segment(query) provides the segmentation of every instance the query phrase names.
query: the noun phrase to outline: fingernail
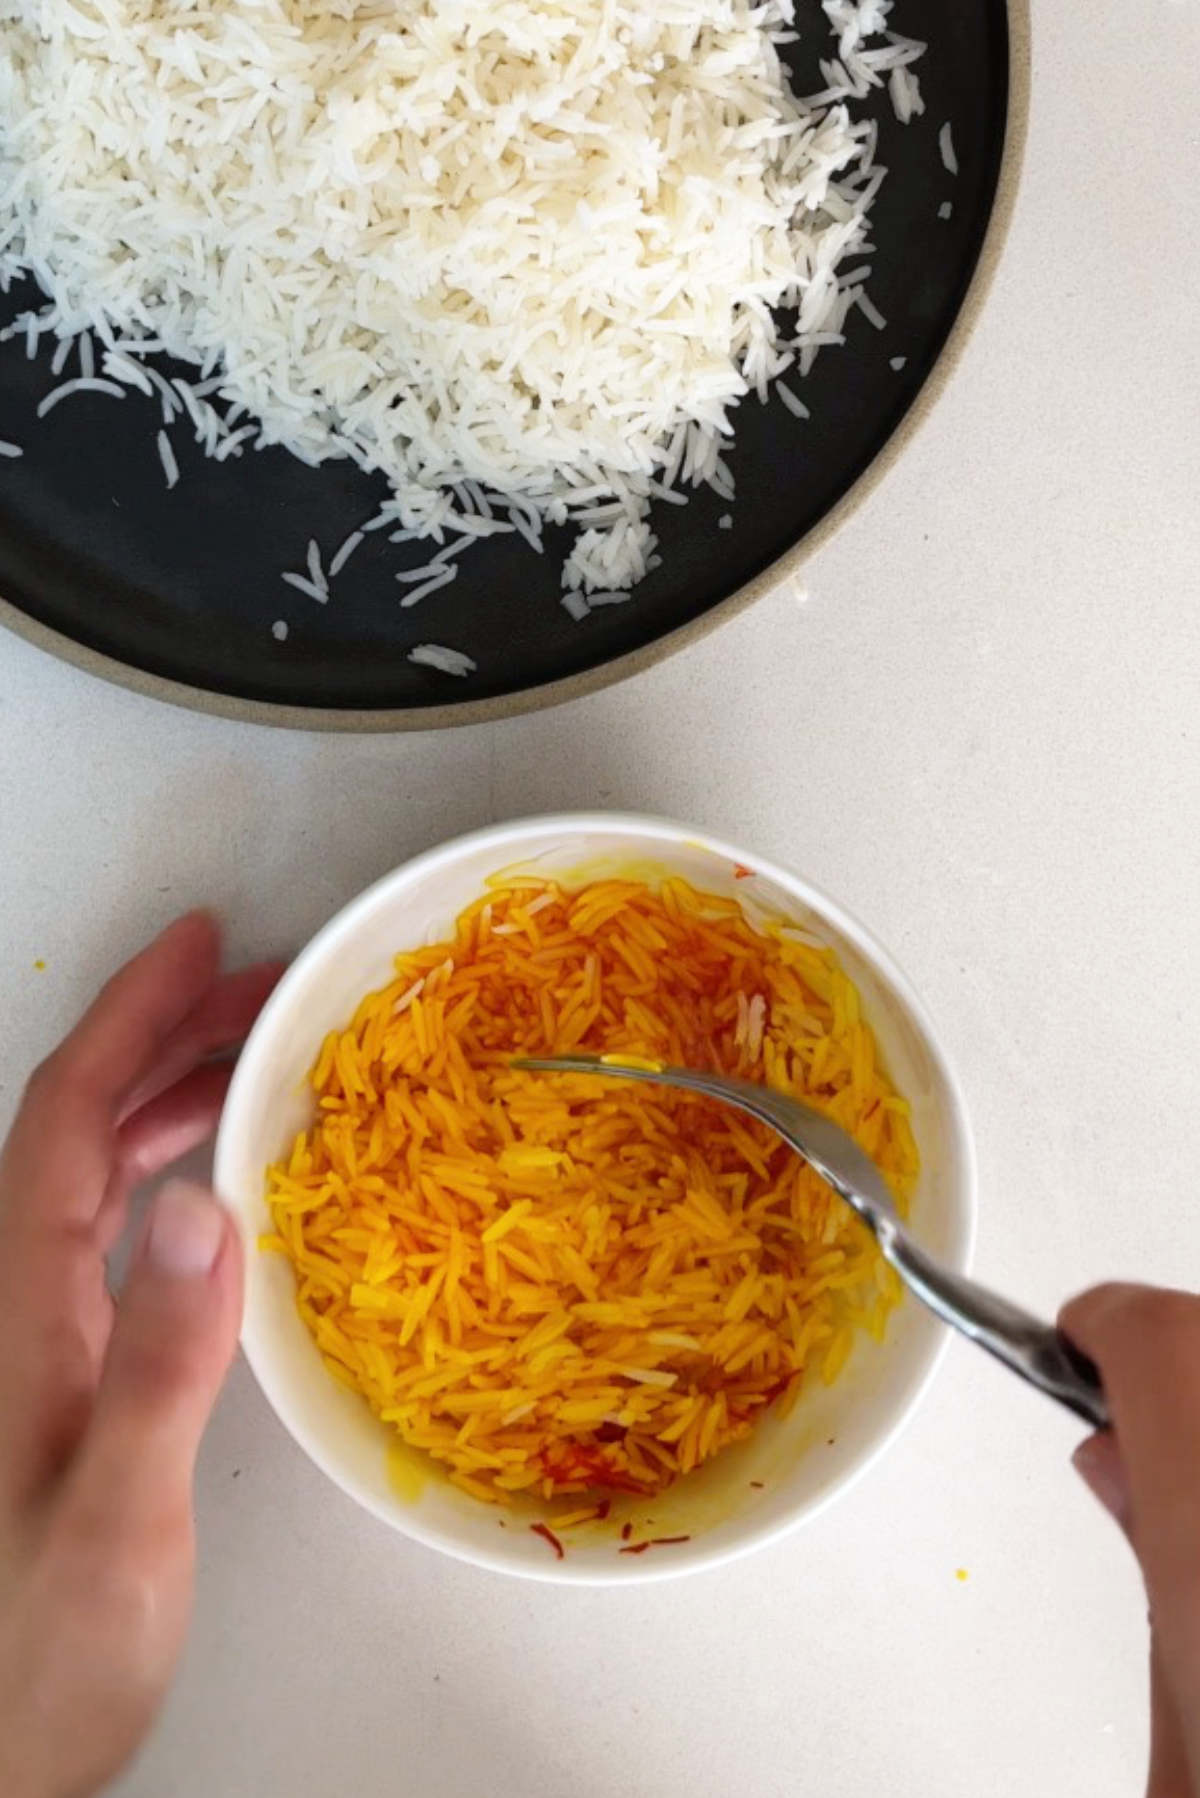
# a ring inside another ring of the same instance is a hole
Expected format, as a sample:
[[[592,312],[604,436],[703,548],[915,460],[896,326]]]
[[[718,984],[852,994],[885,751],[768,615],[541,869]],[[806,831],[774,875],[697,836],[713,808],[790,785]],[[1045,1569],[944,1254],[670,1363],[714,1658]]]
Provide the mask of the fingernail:
[[[225,1229],[224,1214],[212,1194],[202,1187],[182,1180],[165,1182],[154,1200],[145,1251],[148,1262],[160,1271],[176,1278],[194,1278],[208,1274],[214,1266],[224,1241]]]
[[[1085,1440],[1072,1454],[1072,1464],[1096,1499],[1123,1528],[1127,1525],[1130,1504],[1128,1488],[1123,1466],[1111,1436],[1096,1435]]]

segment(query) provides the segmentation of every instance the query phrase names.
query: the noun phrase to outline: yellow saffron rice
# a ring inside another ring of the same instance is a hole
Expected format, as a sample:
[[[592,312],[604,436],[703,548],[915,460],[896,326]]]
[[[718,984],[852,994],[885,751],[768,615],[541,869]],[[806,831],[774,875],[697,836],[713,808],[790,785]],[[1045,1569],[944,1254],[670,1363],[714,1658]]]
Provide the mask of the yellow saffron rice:
[[[482,1499],[658,1491],[751,1430],[759,1417],[812,1371],[828,1383],[841,1371],[859,1328],[881,1337],[899,1289],[866,1232],[820,1179],[767,1129],[705,1099],[653,1087],[513,1072],[509,1057],[583,1049],[737,1073],[795,1093],[837,1118],[875,1160],[903,1206],[918,1170],[907,1105],[882,1073],[856,991],[830,952],[783,930],[754,929],[736,902],[695,891],[683,882],[598,881],[575,890],[524,878],[497,886],[460,916],[452,940],[397,956],[395,978],[325,1040],[311,1076],[319,1115],[267,1178],[274,1233],[262,1240],[293,1262],[299,1311],[331,1371],[404,1439],[442,1462],[458,1485]]]

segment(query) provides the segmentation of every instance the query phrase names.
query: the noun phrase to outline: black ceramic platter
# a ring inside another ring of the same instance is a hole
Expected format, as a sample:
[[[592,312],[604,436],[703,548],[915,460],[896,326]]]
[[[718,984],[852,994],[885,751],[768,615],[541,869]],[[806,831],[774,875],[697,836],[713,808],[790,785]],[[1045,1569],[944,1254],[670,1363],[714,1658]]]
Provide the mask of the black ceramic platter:
[[[266,721],[336,728],[406,728],[501,715],[599,686],[682,644],[799,561],[899,452],[967,335],[1007,220],[1023,140],[1027,45],[1023,9],[993,0],[896,0],[896,28],[929,44],[918,70],[926,113],[905,127],[897,121],[885,86],[855,108],[876,117],[887,176],[873,210],[870,299],[888,323],[882,331],[853,309],[844,345],[823,351],[800,389],[811,417],[798,420],[778,398],[742,403],[730,458],[738,495],[732,505],[703,488],[683,507],[655,506],[662,561],[627,604],[603,606],[578,623],[561,606],[561,567],[574,533],[550,530],[542,557],[516,537],[494,537],[463,556],[457,581],[412,609],[401,609],[396,571],[427,558],[418,546],[390,544],[386,530],[366,536],[320,606],[280,580],[283,569],[304,573],[306,544],[315,537],[326,561],[387,495],[384,481],[341,461],[310,468],[278,448],[215,463],[180,428],[171,434],[181,479],[168,491],[155,441],[161,419],[155,399],[78,394],[38,419],[37,405],[56,383],[48,350],[30,361],[20,339],[0,346],[0,435],[24,452],[0,463],[0,618],[24,635],[108,677],[200,708]],[[815,60],[831,47],[816,4],[814,25],[792,49],[799,92],[821,86]],[[464,652],[476,667],[463,679],[408,661],[409,648],[430,641]],[[0,299],[0,324],[41,299],[30,281]],[[957,174],[945,167],[940,128],[950,122]]]

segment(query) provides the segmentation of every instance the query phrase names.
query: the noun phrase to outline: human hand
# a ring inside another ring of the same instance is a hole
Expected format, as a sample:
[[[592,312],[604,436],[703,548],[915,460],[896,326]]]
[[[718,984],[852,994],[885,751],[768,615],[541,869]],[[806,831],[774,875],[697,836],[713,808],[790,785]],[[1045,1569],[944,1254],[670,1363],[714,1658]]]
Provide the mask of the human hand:
[[[193,1572],[192,1473],[200,1438],[236,1344],[241,1309],[242,1252],[235,1226],[209,1192],[177,1181],[163,1186],[141,1234],[121,1302],[115,1307],[106,1287],[105,1257],[122,1232],[130,1192],[211,1134],[220,1110],[230,1069],[207,1059],[243,1038],[281,969],[264,965],[221,978],[219,933],[211,918],[199,912],[178,920],[106,986],[78,1026],[32,1077],[0,1159],[0,1791],[8,1798],[84,1798],[108,1780],[139,1746],[165,1693],[189,1617]]]
[[[1075,1465],[1091,1489],[1124,1529],[1140,1562],[1148,1594],[1151,1624],[1151,1757],[1147,1798],[1200,1798],[1200,1296],[1133,1285],[1107,1285],[1075,1298],[1062,1312],[1060,1326],[1099,1366],[1114,1420],[1114,1432],[1092,1436],[1075,1452]]]

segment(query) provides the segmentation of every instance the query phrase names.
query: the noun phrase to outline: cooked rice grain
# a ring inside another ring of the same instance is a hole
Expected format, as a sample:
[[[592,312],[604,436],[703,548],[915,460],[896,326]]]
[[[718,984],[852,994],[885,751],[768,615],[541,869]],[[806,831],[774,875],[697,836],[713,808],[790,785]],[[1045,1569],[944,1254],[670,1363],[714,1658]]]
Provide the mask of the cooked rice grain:
[[[750,1431],[772,1403],[796,1391],[809,1368],[828,1381],[840,1373],[859,1329],[881,1338],[899,1287],[865,1231],[819,1177],[765,1128],[693,1094],[514,1072],[510,1057],[585,1049],[718,1069],[797,1093],[854,1132],[904,1205],[918,1168],[907,1108],[883,1072],[855,990],[830,951],[786,932],[759,933],[736,904],[667,879],[657,892],[636,881],[605,880],[574,891],[533,878],[497,885],[461,915],[451,940],[398,956],[393,981],[364,999],[347,1027],[326,1037],[311,1075],[319,1114],[267,1177],[274,1233],[263,1241],[292,1260],[299,1311],[329,1368],[405,1440],[439,1460],[462,1488],[486,1500],[591,1492],[655,1493]]]

